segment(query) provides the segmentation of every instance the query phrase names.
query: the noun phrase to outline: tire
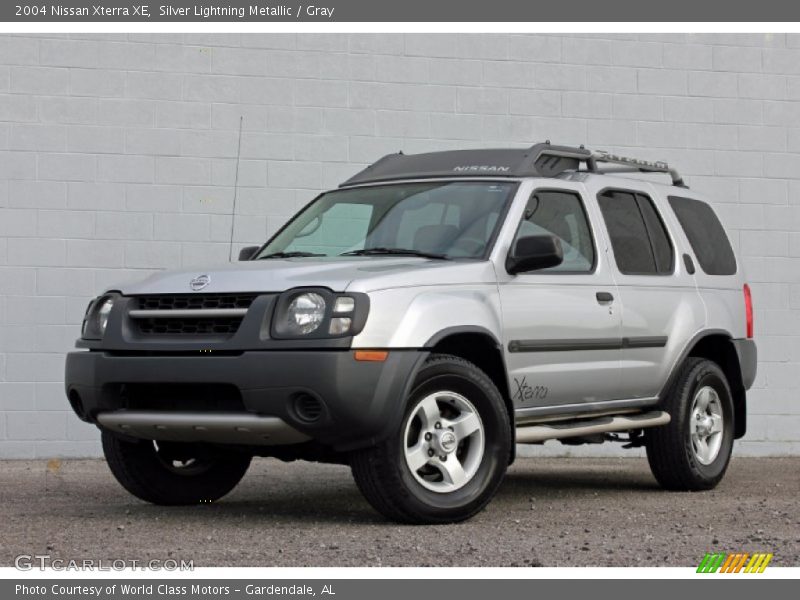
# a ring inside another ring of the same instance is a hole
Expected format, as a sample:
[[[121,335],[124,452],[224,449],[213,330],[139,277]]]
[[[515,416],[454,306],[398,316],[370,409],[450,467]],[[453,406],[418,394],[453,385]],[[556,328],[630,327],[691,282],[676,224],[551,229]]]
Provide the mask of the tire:
[[[229,493],[243,478],[252,456],[202,445],[134,440],[120,437],[108,431],[102,431],[102,446],[107,463],[113,475],[126,490],[138,498],[157,505],[186,505],[213,502]]]
[[[645,441],[648,460],[653,474],[663,488],[676,491],[695,491],[712,489],[721,481],[729,464],[734,438],[733,405],[731,391],[724,373],[717,364],[709,360],[698,358],[689,358],[683,364],[665,401],[664,408],[671,416],[671,422],[667,425],[646,430]]]
[[[422,366],[408,397],[401,425],[388,439],[377,445],[354,453],[351,457],[351,469],[358,487],[370,504],[388,519],[408,524],[433,524],[457,522],[470,518],[485,507],[495,494],[505,474],[512,449],[512,434],[508,414],[501,394],[487,375],[473,364],[455,356],[433,354]]]

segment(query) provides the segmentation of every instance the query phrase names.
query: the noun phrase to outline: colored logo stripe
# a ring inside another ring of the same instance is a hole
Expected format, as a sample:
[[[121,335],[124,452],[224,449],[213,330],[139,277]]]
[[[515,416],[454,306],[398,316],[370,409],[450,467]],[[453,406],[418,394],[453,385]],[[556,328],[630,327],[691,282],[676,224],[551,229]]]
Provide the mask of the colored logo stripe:
[[[773,556],[773,553],[756,553],[751,555],[747,553],[706,553],[699,565],[696,572],[699,573],[737,573],[741,572],[748,573],[763,573]]]
[[[749,554],[747,553],[742,553],[740,559],[736,565],[734,570],[735,574],[740,572],[749,556]]]
[[[738,554],[729,554],[724,562],[722,566],[721,571],[723,573],[731,572],[730,570],[732,565],[737,561],[739,557]]]
[[[714,573],[719,569],[726,557],[726,553],[706,553],[697,570],[698,573]]]
[[[760,554],[754,554],[744,571],[746,573],[763,573],[767,565],[773,556],[773,554],[758,553]]]
[[[722,567],[720,573],[735,573],[739,571],[749,555],[746,553],[735,553],[729,555]]]

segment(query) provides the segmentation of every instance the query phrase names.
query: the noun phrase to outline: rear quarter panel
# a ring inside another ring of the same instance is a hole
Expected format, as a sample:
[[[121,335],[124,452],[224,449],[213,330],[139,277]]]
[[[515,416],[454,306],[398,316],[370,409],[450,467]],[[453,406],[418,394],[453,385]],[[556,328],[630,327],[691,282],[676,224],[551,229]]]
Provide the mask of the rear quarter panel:
[[[695,280],[699,294],[705,307],[705,329],[727,332],[732,338],[742,338],[746,336],[746,319],[743,290],[746,278],[742,261],[731,238],[730,232],[726,229],[726,235],[736,257],[737,270],[735,274],[723,276],[705,274],[696,255],[668,201],[664,202],[667,209],[664,215],[670,219],[671,227],[680,239],[686,253],[690,255],[696,267]],[[710,199],[691,190],[675,189],[663,190],[664,196],[678,196],[702,201],[710,206],[719,220],[719,215]]]

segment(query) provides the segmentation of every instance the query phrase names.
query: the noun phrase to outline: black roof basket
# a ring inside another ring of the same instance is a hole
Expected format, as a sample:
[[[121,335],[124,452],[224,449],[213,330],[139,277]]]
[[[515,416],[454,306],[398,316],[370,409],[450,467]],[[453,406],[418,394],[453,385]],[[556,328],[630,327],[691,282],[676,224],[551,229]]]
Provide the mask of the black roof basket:
[[[344,182],[340,187],[344,187],[366,183],[385,182],[409,179],[480,176],[515,177],[555,177],[565,172],[578,171],[583,163],[586,171],[598,173],[607,172],[654,172],[670,174],[674,186],[686,187],[676,170],[663,161],[649,161],[616,155],[603,151],[592,151],[583,147],[557,146],[548,142],[534,145],[526,149],[484,149],[445,151],[410,155],[400,153],[387,155]],[[601,171],[598,167],[599,163],[616,165],[616,169]]]

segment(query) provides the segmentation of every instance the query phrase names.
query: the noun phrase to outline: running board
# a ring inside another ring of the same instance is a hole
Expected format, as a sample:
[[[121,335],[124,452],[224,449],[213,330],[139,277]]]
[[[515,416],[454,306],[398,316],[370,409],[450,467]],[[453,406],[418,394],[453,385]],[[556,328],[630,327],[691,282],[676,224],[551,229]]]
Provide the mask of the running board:
[[[295,429],[279,418],[248,413],[206,413],[120,410],[109,412],[98,413],[97,420],[100,426],[128,436],[150,440],[190,442],[201,442],[258,445],[280,445],[297,443],[309,440],[309,437]]]
[[[541,424],[516,428],[516,443],[539,443],[547,440],[586,436],[605,433],[640,429],[659,426],[668,424],[671,419],[668,413],[661,411],[653,411],[634,415],[614,416]]]

